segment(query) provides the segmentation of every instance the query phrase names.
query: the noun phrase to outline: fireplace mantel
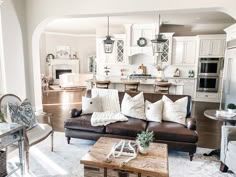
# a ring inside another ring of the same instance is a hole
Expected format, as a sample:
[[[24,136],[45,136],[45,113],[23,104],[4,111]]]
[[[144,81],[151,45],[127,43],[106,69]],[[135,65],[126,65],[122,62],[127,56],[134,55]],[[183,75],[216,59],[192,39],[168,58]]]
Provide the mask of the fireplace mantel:
[[[49,76],[53,78],[54,79],[54,83],[57,84],[59,83],[59,79],[57,78],[56,77],[56,70],[71,70],[73,74],[74,73],[79,73],[79,60],[71,59],[53,59],[55,60],[51,60],[49,67]]]

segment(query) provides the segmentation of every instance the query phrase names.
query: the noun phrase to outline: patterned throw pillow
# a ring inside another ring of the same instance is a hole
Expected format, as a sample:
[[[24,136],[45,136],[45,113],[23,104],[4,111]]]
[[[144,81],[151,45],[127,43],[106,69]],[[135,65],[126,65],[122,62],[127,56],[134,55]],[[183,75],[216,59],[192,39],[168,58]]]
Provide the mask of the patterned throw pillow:
[[[19,105],[11,103],[8,103],[9,109],[10,114],[12,122],[14,122],[23,125],[28,129],[30,129],[34,127],[38,124],[36,118],[31,104],[29,100],[27,99],[26,99]]]

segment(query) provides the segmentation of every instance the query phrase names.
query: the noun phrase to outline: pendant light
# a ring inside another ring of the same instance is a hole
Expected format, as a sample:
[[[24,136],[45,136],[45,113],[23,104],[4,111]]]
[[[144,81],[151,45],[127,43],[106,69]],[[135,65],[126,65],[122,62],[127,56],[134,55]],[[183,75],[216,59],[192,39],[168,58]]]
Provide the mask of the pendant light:
[[[111,36],[109,34],[109,16],[107,17],[108,19],[108,30],[106,38],[103,42],[104,42],[104,52],[107,53],[112,53],[113,50],[114,40],[111,40]]]
[[[156,36],[155,34],[155,39],[151,40],[153,49],[153,53],[154,55],[157,54],[162,53],[164,49],[165,41],[166,43],[167,39],[164,39],[162,34],[160,34],[160,13],[159,15],[158,28],[157,28],[158,30]]]

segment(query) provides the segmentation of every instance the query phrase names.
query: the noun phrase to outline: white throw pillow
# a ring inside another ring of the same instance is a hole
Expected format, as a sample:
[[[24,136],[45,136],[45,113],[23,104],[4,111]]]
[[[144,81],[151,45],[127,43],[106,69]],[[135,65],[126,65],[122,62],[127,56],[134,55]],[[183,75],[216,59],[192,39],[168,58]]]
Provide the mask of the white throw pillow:
[[[163,101],[161,100],[159,100],[154,103],[152,103],[147,100],[145,102],[145,114],[148,121],[150,121],[161,122],[162,120],[162,115]]]
[[[99,97],[89,98],[83,96],[82,99],[82,114],[90,114],[94,112],[102,112],[103,110],[102,111],[102,106],[101,101]]]
[[[103,111],[106,112],[106,111],[113,112],[120,112],[120,105],[119,101],[118,90],[116,89],[103,89],[95,88],[93,89],[92,90],[92,97],[99,97],[101,101]]]
[[[142,92],[137,95],[133,97],[132,97],[126,93],[125,94],[122,101],[121,106],[121,113],[125,115],[130,117],[135,118],[146,120],[144,106],[144,99],[143,92]]]
[[[167,121],[174,122],[185,125],[187,111],[188,97],[184,97],[180,99],[179,99],[174,102],[164,95],[162,99],[163,101],[163,120]]]

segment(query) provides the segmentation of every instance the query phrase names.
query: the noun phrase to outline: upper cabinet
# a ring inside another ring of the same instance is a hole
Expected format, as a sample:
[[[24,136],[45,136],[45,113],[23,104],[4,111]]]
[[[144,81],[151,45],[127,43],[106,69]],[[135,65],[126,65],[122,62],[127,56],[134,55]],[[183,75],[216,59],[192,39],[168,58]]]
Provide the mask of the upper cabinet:
[[[197,38],[195,37],[191,37],[191,36],[189,37],[173,37],[172,62],[172,64],[181,65],[194,65],[196,60],[196,56]]]
[[[127,55],[130,56],[142,53],[145,54],[152,56],[153,55],[152,51],[152,47],[151,40],[155,38],[155,25],[153,24],[126,24],[125,27],[126,32],[127,50]],[[144,42],[142,46],[138,45],[138,41],[140,38],[144,38],[145,41]]]
[[[127,55],[130,56],[140,54],[145,54],[151,56],[153,59],[153,53],[151,40],[155,38],[157,24],[126,24],[125,27],[126,32],[127,50]],[[167,65],[171,64],[172,41],[172,37],[174,33],[162,33],[166,39],[168,39],[166,43],[165,42],[164,50],[160,57],[163,65]],[[139,45],[138,42],[140,38],[144,38],[146,42],[145,41],[145,45]],[[150,60],[151,63],[155,60]]]
[[[106,38],[97,38],[96,41],[96,46],[97,52],[96,50],[97,56],[97,58],[98,62],[102,63],[120,65],[128,64],[128,61],[126,53],[126,35],[124,34],[117,34],[112,36],[114,36],[115,37],[111,39],[114,40],[113,52],[111,53],[105,53],[104,50],[103,40]]]
[[[227,34],[226,39],[228,41],[236,39],[236,24],[234,24],[228,27],[224,30]]]
[[[199,38],[199,57],[224,57],[225,49],[226,40],[226,36],[224,35],[200,35]]]
[[[147,43],[146,44],[144,47],[149,47],[153,44],[151,44],[151,40],[154,39],[155,35],[155,25],[153,24],[134,24],[130,26],[131,34],[130,34],[131,36],[130,41],[131,39],[130,43],[131,43],[130,45],[135,47],[136,46],[137,48],[138,44],[137,41],[141,38],[145,38]]]

